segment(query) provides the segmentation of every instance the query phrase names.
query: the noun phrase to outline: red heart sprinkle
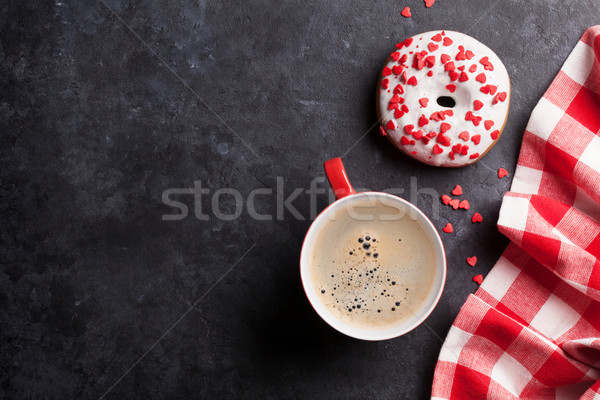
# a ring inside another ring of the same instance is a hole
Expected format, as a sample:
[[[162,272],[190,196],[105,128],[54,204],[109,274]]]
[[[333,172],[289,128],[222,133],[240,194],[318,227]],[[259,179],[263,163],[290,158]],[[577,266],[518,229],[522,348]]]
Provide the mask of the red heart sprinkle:
[[[494,121],[490,120],[486,120],[485,122],[484,120],[484,125],[486,129],[487,130],[488,130],[494,125]]]
[[[428,8],[432,6],[434,4],[435,0],[423,0],[425,1],[425,5],[427,9]],[[440,36],[439,34],[435,36]],[[441,41],[441,38],[440,39]]]
[[[470,204],[469,204],[468,200],[465,199],[460,202],[459,207],[462,209],[468,210],[470,208]]]
[[[411,12],[410,7],[406,7],[402,10],[401,15],[407,18],[410,18],[412,16]]]
[[[448,62],[451,58],[450,56],[446,54],[442,54],[440,58],[441,58],[441,62],[444,64]]]
[[[480,143],[481,137],[480,135],[474,135],[471,139],[477,146]]]
[[[439,47],[438,45],[430,42],[428,45],[428,48],[430,52],[432,52],[438,49]]]
[[[497,104],[499,101],[503,102],[505,101],[507,97],[507,93],[505,92],[501,92],[497,94],[496,94],[493,101],[493,104]]]
[[[463,194],[462,187],[460,185],[456,185],[454,189],[450,192],[454,195],[457,196],[459,196]]]
[[[480,274],[478,275],[477,275],[473,277],[473,281],[479,284],[480,285],[481,285],[483,280],[483,276]]]
[[[439,33],[435,35],[430,39],[437,42],[441,42],[442,41],[442,37]]]
[[[381,87],[384,89],[388,89],[389,81],[389,80],[390,79],[386,78],[381,81]]]
[[[499,168],[498,172],[498,176],[501,180],[504,176],[506,176],[508,175],[508,171],[507,170],[503,168]]]
[[[442,145],[445,146],[450,146],[451,142],[451,139],[447,136],[446,136],[442,133],[440,133],[437,137],[436,141]]]
[[[422,115],[419,119],[419,121],[418,123],[421,128],[429,123],[429,120],[424,116],[426,115]]]
[[[484,104],[480,101],[479,100],[475,100],[474,103],[474,110],[476,110],[476,111],[481,109],[482,108]]]
[[[468,80],[469,78],[466,72],[462,72],[460,75],[459,80],[461,82],[469,81]]]
[[[481,73],[476,76],[476,81],[477,81],[481,83],[485,83],[487,79],[485,73]]]
[[[456,67],[455,66],[454,62],[451,61],[451,62],[446,63],[445,66],[444,65],[446,71],[454,71]]]
[[[392,74],[392,70],[388,67],[387,66],[383,68],[382,75],[384,77],[388,76]]]
[[[395,85],[397,86],[395,87],[393,92],[396,94],[403,94],[404,92],[404,87],[403,89],[402,85],[398,84],[399,85]]]
[[[496,131],[491,132],[491,136],[493,140],[495,140],[499,137],[500,133],[500,131],[498,130],[494,130]]]
[[[418,84],[417,80],[415,76],[412,76],[412,78],[411,76],[409,80],[408,78],[407,84],[410,85],[416,86]]]
[[[398,65],[394,65],[392,68],[393,73],[396,75],[400,75],[403,71],[403,67]]]
[[[448,37],[444,37],[443,42],[444,46],[449,46],[453,44],[453,41]]]
[[[401,141],[401,145],[406,145],[410,143],[410,141],[406,136],[402,136]]]
[[[468,141],[470,136],[468,132],[469,131],[464,131],[460,133],[458,137],[463,140],[466,141]]]
[[[472,218],[472,223],[476,223],[484,221],[483,220],[482,215],[477,212],[476,211]]]
[[[410,46],[413,42],[413,38],[412,37],[408,37],[410,38],[405,39],[403,43],[405,47],[406,47]],[[410,8],[409,7],[405,7],[408,8],[410,11]]]
[[[446,86],[446,89],[452,93],[456,90],[456,85],[452,84],[450,84]]]
[[[451,129],[451,125],[447,123],[443,122],[444,123],[441,123],[440,129],[441,133],[445,133],[446,132],[450,129]]]
[[[411,134],[414,128],[414,125],[410,124],[404,126],[404,130],[406,134]]]
[[[386,127],[389,130],[395,130],[396,127],[394,122],[391,120],[387,122]]]
[[[451,197],[445,194],[441,196],[441,201],[442,199],[443,204],[448,205],[451,200]]]
[[[479,157],[479,153],[474,153],[470,155],[470,159],[477,159]]]
[[[466,259],[466,262],[472,267],[474,267],[476,265],[477,261],[477,257],[475,256],[471,257],[467,257]]]
[[[459,208],[460,203],[459,199],[454,199],[449,202],[450,207],[451,205],[453,209],[456,210]]]
[[[445,114],[443,115],[440,114],[440,112],[435,112],[431,114],[430,119],[431,120],[439,121],[445,119]]]
[[[477,68],[477,66],[478,65],[474,64],[469,68],[469,72],[473,73],[476,72]]]
[[[412,133],[413,137],[417,140],[419,140],[421,139],[423,135],[423,131],[421,130],[417,130],[419,131],[413,131]]]
[[[427,107],[427,106],[429,99],[427,98],[422,98],[420,99],[419,100],[420,105],[421,103],[421,107]]]
[[[489,58],[486,56],[487,57],[483,57],[480,61],[481,64],[484,65],[484,69],[487,70],[493,71],[494,69],[494,68],[491,62],[489,62]]]
[[[445,227],[442,230],[446,233],[451,233],[453,232],[453,228],[451,224],[452,223],[447,223]]]
[[[394,61],[398,61],[399,57],[400,57],[401,53],[397,52],[392,52],[390,56]]]
[[[433,153],[436,154],[441,154],[443,151],[441,147],[436,144],[435,144],[433,148]]]
[[[398,119],[402,117],[405,113],[399,109],[395,109],[394,113],[394,117]]]

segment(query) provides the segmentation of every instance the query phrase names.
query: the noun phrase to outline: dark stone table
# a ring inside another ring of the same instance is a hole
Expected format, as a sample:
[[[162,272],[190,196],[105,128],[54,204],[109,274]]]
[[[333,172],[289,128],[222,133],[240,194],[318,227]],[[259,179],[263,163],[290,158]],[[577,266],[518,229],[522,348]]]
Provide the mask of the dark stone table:
[[[1,368],[0,398],[22,399],[287,398],[340,398],[427,399],[441,343],[466,297],[478,287],[470,280],[475,273],[487,274],[507,243],[495,226],[503,193],[509,188],[524,128],[535,105],[586,28],[600,21],[597,0],[553,1],[440,0],[428,10],[421,1],[291,2],[55,0],[2,2],[0,18],[1,262],[0,286]],[[448,220],[455,225],[455,234],[444,236],[449,258],[447,283],[442,299],[426,323],[404,337],[384,342],[360,342],[337,333],[320,320],[305,298],[299,281],[298,262],[301,243],[313,213],[329,204],[327,193],[311,198],[306,191],[312,183],[324,189],[322,161],[341,155],[355,186],[378,190],[403,188],[405,198],[413,198],[440,229]],[[420,32],[440,28],[467,32],[489,46],[505,61],[513,83],[511,111],[502,140],[483,160],[470,167],[450,170],[423,166],[402,155],[377,133],[374,101],[377,76],[385,58],[397,41]],[[464,213],[443,207],[422,188],[445,194],[461,183],[472,206],[486,218],[482,224],[472,225]],[[186,218],[176,219],[181,210],[163,202],[163,196],[188,210]],[[512,175],[499,181],[497,168],[505,167]],[[464,262],[471,254],[480,258],[474,269]],[[405,20],[399,13],[408,4],[414,16]],[[285,199],[296,209],[282,207]]]

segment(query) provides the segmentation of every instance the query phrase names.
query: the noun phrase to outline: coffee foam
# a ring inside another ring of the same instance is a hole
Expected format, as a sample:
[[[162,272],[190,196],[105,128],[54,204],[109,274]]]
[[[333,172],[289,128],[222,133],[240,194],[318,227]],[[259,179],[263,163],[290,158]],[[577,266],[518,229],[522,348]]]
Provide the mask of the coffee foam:
[[[317,236],[311,250],[309,272],[314,289],[323,304],[335,317],[349,325],[362,329],[386,329],[404,322],[422,309],[433,288],[436,275],[436,258],[431,240],[418,221],[379,201],[374,205],[372,201],[364,204],[354,204],[353,208],[339,207]]]

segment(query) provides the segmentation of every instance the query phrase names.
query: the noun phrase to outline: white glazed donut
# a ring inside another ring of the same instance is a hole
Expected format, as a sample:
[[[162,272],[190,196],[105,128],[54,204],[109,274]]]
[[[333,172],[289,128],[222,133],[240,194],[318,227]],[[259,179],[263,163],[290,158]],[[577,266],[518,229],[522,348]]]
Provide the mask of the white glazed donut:
[[[383,69],[379,81],[377,100],[377,111],[381,124],[380,131],[382,135],[387,135],[394,145],[410,156],[429,165],[448,167],[459,167],[474,163],[489,151],[500,137],[507,118],[510,100],[510,80],[505,67],[496,54],[486,46],[473,38],[462,33],[450,31],[431,31],[411,37],[396,45],[396,50],[392,52]]]

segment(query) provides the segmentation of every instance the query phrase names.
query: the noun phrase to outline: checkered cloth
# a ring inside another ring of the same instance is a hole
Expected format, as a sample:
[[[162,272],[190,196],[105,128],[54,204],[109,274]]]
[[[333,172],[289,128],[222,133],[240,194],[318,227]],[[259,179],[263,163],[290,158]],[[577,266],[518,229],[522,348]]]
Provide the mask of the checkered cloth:
[[[511,189],[504,197],[498,222],[499,230],[512,241],[476,293],[468,298],[450,330],[439,356],[432,389],[432,399],[600,399],[600,25],[587,30],[534,110],[525,132],[520,155]]]

